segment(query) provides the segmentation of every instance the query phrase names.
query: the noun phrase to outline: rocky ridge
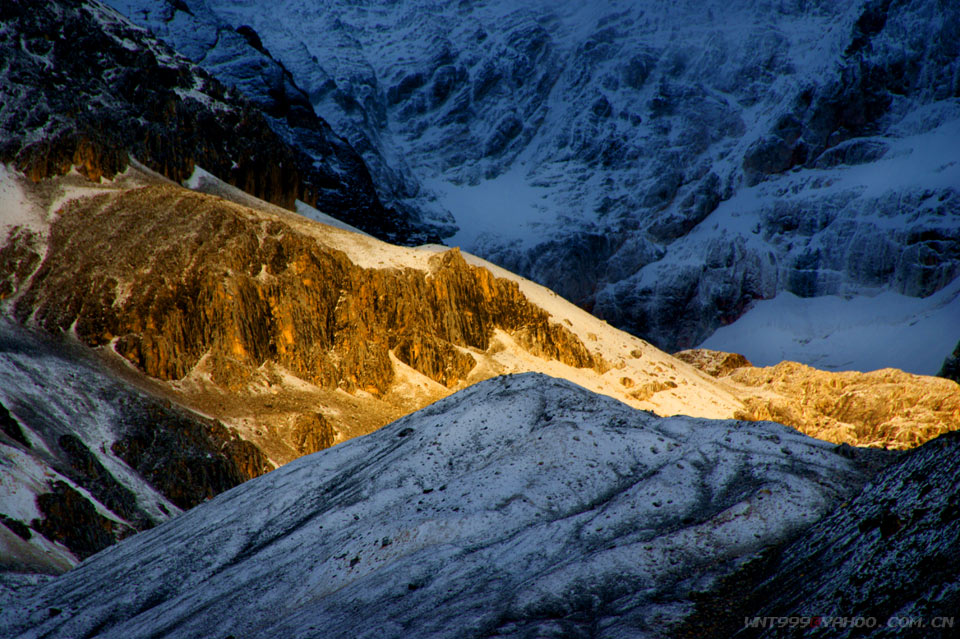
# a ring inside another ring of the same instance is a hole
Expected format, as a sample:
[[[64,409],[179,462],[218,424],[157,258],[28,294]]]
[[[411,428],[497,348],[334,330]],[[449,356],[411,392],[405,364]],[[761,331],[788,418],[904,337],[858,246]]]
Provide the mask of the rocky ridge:
[[[126,536],[149,528],[271,468],[261,451],[216,421],[200,417],[118,379],[91,351],[72,339],[25,330],[5,318],[0,323],[0,568],[5,572],[60,573]]]
[[[622,334],[536,286],[468,262],[459,251],[437,247],[414,250],[391,246],[360,234],[312,222],[260,201],[257,209],[167,183],[141,171],[130,171],[110,185],[86,186],[68,178],[38,189],[12,174],[8,184],[47,202],[26,213],[0,253],[8,312],[20,321],[54,333],[69,332],[85,343],[118,355],[148,377],[160,381],[190,407],[226,421],[281,464],[325,444],[369,432],[454,390],[498,374],[534,369],[569,378],[638,406],[669,414],[681,411],[730,416],[743,405],[709,379],[637,339]],[[253,200],[221,183],[220,192],[251,204]]]
[[[909,453],[883,470],[859,493],[792,542],[768,551],[719,583],[716,588],[698,596],[697,612],[689,617],[679,636],[786,637],[919,637],[956,637],[956,612],[960,603],[960,570],[955,549],[960,539],[960,494],[955,480],[960,458],[960,438],[954,433],[942,436]],[[819,623],[802,627],[745,626],[744,619],[783,616],[819,618]]]
[[[369,435],[294,462],[220,496],[164,525],[123,542],[57,579],[18,591],[0,609],[0,621],[14,636],[187,637],[197,636],[374,637],[528,636],[533,633],[664,636],[692,610],[690,594],[731,573],[742,558],[798,534],[856,492],[875,471],[872,462],[840,456],[835,447],[776,424],[655,417],[561,380],[530,374],[485,381]]]
[[[410,226],[408,215],[382,206],[361,157],[309,109],[277,111],[268,116],[242,96],[100,2],[45,2],[40,6],[18,0],[6,5],[0,28],[0,51],[5,62],[0,103],[0,160],[11,163],[34,180],[67,173],[74,167],[93,181],[124,171],[131,157],[175,181],[188,180],[197,165],[256,196],[293,210],[296,200],[314,204],[367,231],[398,242],[419,242],[434,236]],[[299,145],[276,131],[297,122]]]
[[[913,375],[894,369],[883,369],[867,373],[822,371],[794,362],[783,362],[773,367],[753,367],[742,355],[699,349],[675,353],[677,357],[720,379],[731,387],[732,392],[744,402],[746,409],[737,416],[742,419],[771,420],[791,426],[808,435],[841,444],[899,449],[910,449],[946,433],[960,429],[960,385],[951,380]]]

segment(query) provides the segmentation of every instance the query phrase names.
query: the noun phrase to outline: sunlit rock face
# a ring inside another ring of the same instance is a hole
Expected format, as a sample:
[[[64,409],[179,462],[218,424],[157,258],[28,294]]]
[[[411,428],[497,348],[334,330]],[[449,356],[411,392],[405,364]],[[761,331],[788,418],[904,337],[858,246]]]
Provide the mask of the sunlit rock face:
[[[214,374],[224,386],[241,385],[244,374],[271,359],[319,386],[382,394],[394,379],[388,352],[396,347],[398,359],[430,377],[454,385],[472,369],[467,354],[452,358],[447,370],[444,355],[456,351],[456,346],[487,350],[495,329],[504,329],[546,356],[579,368],[601,365],[568,329],[550,322],[548,313],[528,302],[514,282],[494,277],[488,270],[468,265],[455,248],[436,257],[435,272],[359,268],[342,252],[327,246],[279,221],[255,217],[252,212],[209,196],[171,187],[156,186],[126,192],[117,197],[93,197],[65,207],[52,227],[47,258],[16,302],[15,315],[52,331],[72,328],[80,339],[95,347],[116,340],[115,350],[151,376],[164,380],[182,379],[205,355],[213,360]]]
[[[747,408],[738,416],[745,419],[771,420],[791,426],[808,435],[841,444],[902,449],[912,448],[946,433],[960,429],[960,385],[951,380],[937,377],[912,375],[895,369],[883,369],[867,373],[823,371],[793,362],[783,362],[773,367],[753,367],[742,355],[699,349],[676,353],[679,358],[728,383]]]
[[[890,452],[850,459],[831,446],[776,424],[655,417],[561,380],[529,374],[487,380],[364,437],[298,460],[201,505],[169,523],[128,540],[54,581],[11,598],[0,619],[13,637],[38,631],[49,637],[241,636],[246,637],[428,637],[565,635],[666,636],[693,608],[690,596],[733,571],[739,559],[798,534],[858,491]]]
[[[14,294],[9,309],[18,320],[53,333],[70,332],[87,345],[114,351],[151,378],[171,383],[173,392],[188,392],[198,384],[218,393],[215,400],[207,396],[192,403],[201,411],[217,414],[217,405],[244,396],[251,402],[246,418],[258,413],[270,455],[279,463],[332,444],[350,417],[325,400],[311,407],[301,402],[278,421],[260,414],[273,403],[261,396],[274,387],[291,389],[291,379],[344,401],[379,401],[385,406],[364,413],[373,423],[344,436],[366,432],[409,411],[408,401],[423,405],[436,395],[385,397],[407,374],[398,375],[398,365],[421,375],[447,394],[467,378],[485,353],[503,349],[500,333],[529,356],[600,374],[610,369],[603,357],[522,294],[516,282],[493,276],[489,270],[467,264],[456,248],[424,259],[424,268],[369,268],[356,265],[344,252],[319,241],[315,234],[325,227],[291,216],[262,213],[210,196],[166,184],[132,189],[118,189],[73,201],[62,208],[47,232],[16,231],[2,251],[11,269],[0,277]],[[145,453],[135,441],[123,449],[137,458]],[[21,279],[21,262],[32,266],[28,282]]]
[[[259,449],[216,421],[205,419],[145,393],[119,379],[98,359],[74,340],[28,331],[5,319],[0,324],[0,547],[0,572],[59,573],[137,531],[149,529],[175,515],[272,468]]]
[[[830,295],[860,296],[889,291],[922,298],[942,289],[960,274],[960,170],[951,141],[960,135],[958,67],[960,8],[934,0],[835,2],[604,2],[460,3],[321,3],[287,0],[264,12],[259,3],[212,0],[113,0],[114,5],[159,34],[229,84],[261,96],[268,86],[257,47],[225,45],[250,32],[305,92],[314,108],[361,151],[381,192],[424,210],[446,207],[461,229],[450,241],[550,287],[593,312],[671,351],[699,344],[719,327],[735,321],[753,303],[786,292],[805,298]]]
[[[69,172],[73,167],[94,181],[124,171],[131,157],[179,183],[190,177],[197,165],[252,194],[292,210],[298,199],[318,206],[367,231],[395,241],[417,243],[437,236],[431,231],[422,232],[410,225],[409,215],[382,206],[361,157],[308,108],[294,108],[266,113],[112,10],[96,2],[72,3],[56,2],[34,4],[15,2],[6,7],[0,22],[0,47],[5,63],[0,102],[0,157],[36,180]],[[302,143],[293,146],[283,132],[295,125]]]

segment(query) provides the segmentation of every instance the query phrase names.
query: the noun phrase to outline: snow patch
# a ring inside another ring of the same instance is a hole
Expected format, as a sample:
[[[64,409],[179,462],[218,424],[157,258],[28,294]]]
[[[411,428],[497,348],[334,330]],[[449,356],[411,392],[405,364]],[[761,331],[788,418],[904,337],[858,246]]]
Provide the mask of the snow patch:
[[[891,366],[914,374],[935,375],[960,338],[960,277],[949,286],[927,298],[914,298],[887,291],[871,297],[826,296],[803,299],[785,291],[773,299],[755,302],[752,308],[733,324],[721,328],[701,344],[702,348],[741,353],[757,366],[772,366],[783,360],[800,361],[825,370],[856,370],[865,372]]]

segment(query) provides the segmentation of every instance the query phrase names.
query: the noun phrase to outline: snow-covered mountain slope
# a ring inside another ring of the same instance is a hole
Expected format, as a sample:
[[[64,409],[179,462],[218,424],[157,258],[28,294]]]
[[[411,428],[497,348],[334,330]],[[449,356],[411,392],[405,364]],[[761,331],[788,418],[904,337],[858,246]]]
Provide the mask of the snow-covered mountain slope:
[[[200,63],[219,46],[192,36],[198,22],[251,29],[309,97],[316,111],[357,146],[422,188],[411,195],[426,207],[438,203],[453,213],[460,229],[453,243],[544,284],[615,324],[670,350],[696,345],[761,301],[791,295],[808,299],[839,295],[857,299],[893,294],[923,299],[946,287],[960,272],[960,159],[955,142],[960,136],[960,6],[935,0],[859,0],[855,2],[665,1],[585,3],[564,1],[462,3],[448,0],[415,3],[282,0],[266,11],[253,0],[185,0],[175,12],[167,0],[113,0],[117,6],[187,51]],[[817,337],[802,324],[770,339],[800,362],[868,369],[876,364],[865,349],[824,360]],[[919,373],[934,374],[949,348],[931,365],[931,357],[883,360]],[[925,329],[897,321],[898,343],[925,342]],[[207,66],[227,82],[250,87],[250,80],[215,60]],[[860,316],[855,304],[834,306],[839,327],[856,326]],[[726,332],[745,342],[758,323],[751,320]],[[736,349],[759,362],[769,347]]]
[[[309,97],[282,63],[273,57],[250,25],[232,26],[220,18],[203,2],[175,0],[146,3],[135,0],[113,0],[108,3],[137,23],[149,28],[154,34],[263,109],[275,131],[290,144],[307,152],[318,162],[325,163],[329,154],[327,139],[338,136],[326,135],[318,141],[314,132],[316,116]],[[394,241],[406,244],[414,244],[449,236],[456,230],[451,214],[438,205],[426,202],[419,196],[420,184],[407,168],[403,157],[395,154],[387,160],[383,154],[385,150],[373,128],[338,126],[337,134],[350,133],[350,146],[361,154],[379,198],[388,207],[398,210],[407,222],[407,226],[396,230]],[[322,201],[317,206],[335,215],[339,212]],[[342,108],[353,109],[346,101]],[[330,128],[323,122],[324,132]]]
[[[27,331],[5,318],[0,321],[0,572],[59,573],[130,534],[152,527],[174,515],[269,469],[262,454],[219,424],[201,419],[118,380],[88,349],[70,338],[51,339],[48,335]]]
[[[879,473],[858,495],[789,544],[766,552],[762,558],[743,567],[700,600],[698,613],[690,618],[685,636],[772,637],[818,637],[841,638],[865,636],[884,637],[948,638],[957,636],[957,612],[960,607],[960,555],[955,551],[960,543],[960,486],[955,479],[960,471],[960,438],[955,434],[944,436],[908,454]],[[789,628],[777,627],[779,617],[820,617],[819,625]],[[774,621],[745,628],[744,619],[774,617]]]
[[[771,366],[785,360],[802,361],[821,369],[870,371],[890,367],[917,374],[930,374],[939,371],[956,342],[960,315],[960,277],[927,298],[911,297],[887,290],[872,297],[833,295],[805,298],[784,291],[773,299],[756,302],[737,322],[719,329],[701,344],[703,348],[736,352],[750,352],[755,365]]]
[[[589,631],[595,636],[663,636],[692,609],[690,592],[704,589],[758,550],[793,536],[855,494],[873,472],[863,458],[850,459],[831,446],[775,424],[654,417],[561,380],[530,374],[485,381],[360,439],[303,458],[226,493],[157,528],[122,542],[63,576],[12,596],[1,605],[0,622],[12,637],[376,637],[529,636],[551,632],[568,636]]]
[[[225,180],[274,203],[292,208],[296,199],[308,201],[383,238],[418,243],[436,236],[411,227],[408,213],[385,208],[379,200],[362,158],[303,102],[266,113],[112,9],[96,1],[71,3],[55,0],[38,4],[18,0],[5,4],[0,20],[0,56],[4,61],[0,83],[0,160],[12,163],[35,180],[66,173],[75,166],[92,180],[112,176],[126,167],[130,156],[176,181],[189,177],[197,163]],[[290,128],[296,129],[297,144],[290,144]]]

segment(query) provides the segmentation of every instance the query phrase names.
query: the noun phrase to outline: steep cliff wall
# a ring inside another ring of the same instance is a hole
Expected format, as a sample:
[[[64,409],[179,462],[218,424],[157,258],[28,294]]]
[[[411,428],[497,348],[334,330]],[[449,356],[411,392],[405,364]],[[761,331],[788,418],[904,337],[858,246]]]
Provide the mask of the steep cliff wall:
[[[564,327],[550,323],[548,313],[527,301],[515,283],[494,277],[489,271],[468,265],[455,249],[435,257],[432,271],[359,268],[341,251],[322,245],[279,221],[249,216],[242,208],[205,195],[160,185],[73,202],[62,210],[50,233],[49,255],[17,302],[15,314],[53,331],[72,329],[83,342],[97,347],[115,341],[116,350],[150,376],[164,380],[183,379],[205,355],[212,359],[217,381],[226,387],[243,384],[245,374],[271,360],[320,387],[384,394],[394,377],[388,353],[393,349],[400,360],[434,380],[454,386],[472,367],[462,349],[486,350],[496,329],[505,330],[534,353],[577,367],[600,367],[600,362]]]
[[[5,269],[0,278],[13,298],[11,312],[19,320],[54,333],[71,332],[89,346],[108,346],[148,376],[169,383],[181,391],[199,380],[224,403],[235,404],[230,395],[249,397],[254,414],[272,403],[255,397],[260,385],[282,384],[284,374],[326,394],[320,412],[305,399],[279,419],[263,419],[266,440],[283,441],[281,448],[266,448],[280,462],[333,443],[347,416],[330,414],[330,401],[380,401],[380,414],[364,433],[457,388],[474,370],[485,353],[502,349],[501,339],[509,340],[527,357],[603,374],[610,368],[605,358],[524,296],[516,282],[493,276],[489,270],[469,265],[456,249],[425,258],[423,268],[369,268],[356,265],[343,251],[330,247],[292,224],[306,221],[251,210],[216,197],[157,183],[140,189],[118,189],[70,202],[59,210],[56,220],[43,234],[18,227],[3,250]],[[400,368],[418,373],[435,386],[405,408],[385,396],[406,378]],[[191,404],[210,415],[217,412],[208,396]],[[481,379],[498,373],[484,365]]]

